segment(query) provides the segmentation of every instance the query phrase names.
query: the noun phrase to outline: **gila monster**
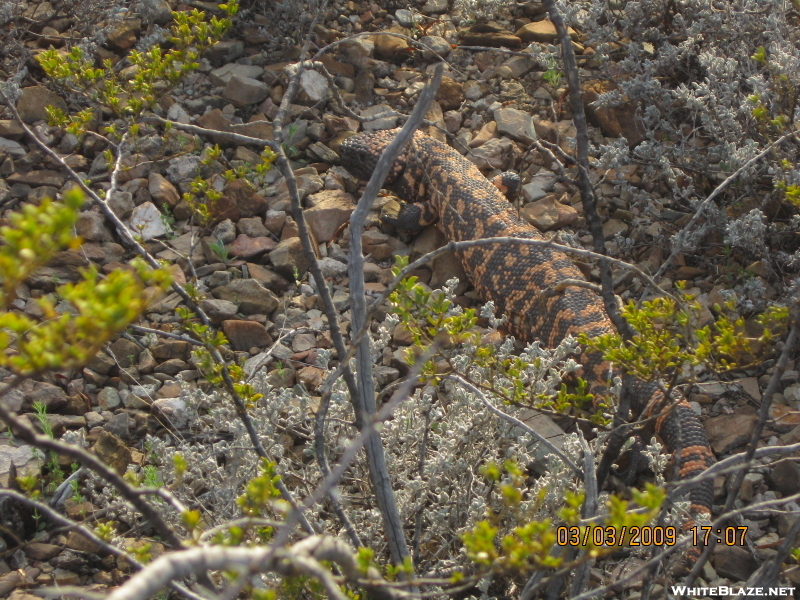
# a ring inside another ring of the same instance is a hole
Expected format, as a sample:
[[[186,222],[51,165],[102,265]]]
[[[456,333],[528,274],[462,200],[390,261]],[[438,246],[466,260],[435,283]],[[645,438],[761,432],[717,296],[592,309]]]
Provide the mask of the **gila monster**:
[[[470,248],[457,253],[470,280],[484,301],[493,301],[499,313],[506,315],[508,332],[526,342],[538,340],[553,348],[568,335],[575,337],[582,333],[591,337],[613,332],[613,326],[597,293],[585,287],[566,285],[563,292],[547,297],[539,294],[567,280],[584,280],[582,273],[565,253],[546,247],[498,243],[494,245]],[[476,166],[451,147],[417,131],[394,164],[384,184],[407,202],[398,216],[398,225],[403,230],[413,232],[435,222],[448,240],[461,241],[503,236],[533,239],[545,239],[536,228],[522,220],[498,188],[486,179]],[[631,408],[635,418],[657,415],[655,429],[677,461],[680,480],[696,476],[715,462],[704,429],[688,402],[681,396],[672,408],[657,384],[633,380]],[[368,180],[381,154],[397,133],[398,129],[363,133],[349,137],[341,144],[341,159],[346,168],[360,178]],[[582,371],[592,393],[600,393],[606,389],[611,367],[598,352],[581,354]],[[713,483],[707,482],[690,491],[691,520],[709,518],[713,499]]]

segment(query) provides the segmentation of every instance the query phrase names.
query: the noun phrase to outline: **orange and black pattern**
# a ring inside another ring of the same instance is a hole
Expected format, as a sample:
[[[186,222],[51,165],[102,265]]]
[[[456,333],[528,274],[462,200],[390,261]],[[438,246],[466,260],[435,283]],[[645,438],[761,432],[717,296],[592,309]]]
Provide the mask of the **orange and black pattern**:
[[[587,288],[567,285],[563,292],[549,295],[541,294],[567,280],[584,280],[582,273],[564,253],[545,247],[499,243],[495,245],[464,250],[458,256],[473,285],[485,301],[493,301],[499,313],[508,316],[508,331],[525,342],[539,340],[552,348],[568,335],[597,336],[614,331],[598,294]],[[498,188],[486,179],[478,168],[452,148],[418,131],[394,164],[385,184],[407,202],[396,219],[398,228],[411,233],[435,222],[449,240],[461,241],[503,236],[532,239],[545,239],[537,229],[521,219]],[[703,428],[691,406],[682,396],[673,406],[655,384],[636,381],[633,387],[632,410],[636,418],[655,417],[656,431],[676,458],[680,479],[688,479],[700,473],[715,462]],[[399,130],[364,133],[350,137],[341,146],[342,163],[355,175],[368,180],[381,154]],[[598,353],[582,353],[581,358],[585,377],[593,393],[600,393],[608,386],[610,366]],[[697,518],[709,517],[713,498],[713,486],[709,481],[690,492],[692,517]]]

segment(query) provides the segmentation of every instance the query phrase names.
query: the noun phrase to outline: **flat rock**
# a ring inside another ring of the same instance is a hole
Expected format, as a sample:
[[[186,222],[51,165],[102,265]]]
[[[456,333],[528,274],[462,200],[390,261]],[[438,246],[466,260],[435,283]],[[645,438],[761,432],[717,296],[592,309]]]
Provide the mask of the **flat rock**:
[[[237,279],[226,285],[216,288],[211,292],[215,298],[228,300],[238,305],[238,311],[245,315],[252,314],[262,314],[269,315],[279,306],[279,300],[275,295],[254,279]]]
[[[480,169],[484,170],[493,169],[499,169],[506,170],[513,163],[516,151],[513,141],[506,138],[489,139],[485,144],[478,148],[473,149],[467,154],[467,158],[472,162]]]
[[[134,234],[141,235],[144,240],[148,240],[160,237],[166,235],[169,231],[163,219],[163,215],[152,202],[145,202],[134,209],[131,215],[130,222],[130,228]]]
[[[105,220],[103,216],[90,210],[79,214],[75,225],[77,234],[85,240],[92,242],[110,242],[113,238],[111,233],[105,225]]]
[[[222,322],[222,328],[232,348],[236,351],[248,351],[252,348],[263,348],[272,344],[273,341],[263,324],[254,321],[232,320],[226,320]]]
[[[102,431],[99,436],[98,440],[92,448],[95,454],[109,466],[122,475],[126,472],[128,464],[130,464],[132,457],[130,450],[125,445],[119,437],[107,431]]]
[[[534,126],[532,117],[529,113],[513,108],[502,108],[494,111],[494,118],[497,123],[497,129],[498,133],[506,135],[519,142],[526,144],[530,144],[538,138]]]
[[[563,204],[551,196],[529,204],[522,208],[520,213],[523,218],[541,231],[546,231],[567,226],[575,222],[578,217],[578,211],[568,205]]]
[[[522,193],[523,199],[527,202],[534,202],[542,199],[553,191],[557,178],[556,174],[546,171],[541,171],[532,178],[530,182],[522,186]]]
[[[161,398],[154,401],[151,407],[151,412],[159,417],[159,419],[176,429],[184,429],[188,424],[187,405],[181,398]]]
[[[356,205],[355,200],[351,194],[340,190],[328,190],[319,192],[308,197],[308,202],[314,205],[303,213],[305,218],[314,234],[316,240],[320,243],[332,241],[337,230],[348,221]]]
[[[450,43],[442,37],[436,36],[424,36],[418,41],[423,45],[430,49],[428,50],[422,50],[423,58],[428,59],[436,58],[436,56],[446,57],[452,50]]]
[[[138,35],[141,29],[142,23],[140,19],[126,19],[115,26],[106,38],[106,44],[114,50],[123,51],[129,50],[136,44]]]
[[[37,121],[48,119],[46,108],[51,105],[65,112],[68,110],[66,102],[60,96],[41,86],[30,86],[22,89],[22,93],[17,102],[16,107],[23,122],[31,124]]]
[[[31,171],[17,172],[7,177],[6,180],[9,184],[24,184],[32,187],[47,186],[51,186],[57,188],[61,188],[66,181],[66,177],[58,172],[50,170],[33,170]]]
[[[251,258],[272,250],[278,245],[271,237],[251,237],[245,234],[240,234],[232,243],[230,247],[230,253],[234,256],[241,258]]]
[[[16,469],[17,477],[38,474],[42,461],[39,454],[32,446],[24,445],[18,446],[0,445],[0,487],[9,487],[9,473],[12,462]]]
[[[465,98],[463,85],[452,78],[447,76],[443,76],[435,97],[436,103],[437,101],[443,111],[453,111],[459,109]]]
[[[361,116],[366,119],[371,119],[363,123],[364,130],[378,130],[391,129],[395,127],[397,123],[398,117],[394,116],[389,116],[388,113],[396,112],[390,106],[384,105],[373,105],[361,111]],[[387,116],[378,117],[386,112]]]
[[[256,65],[245,65],[234,63],[230,63],[212,70],[209,74],[209,78],[212,84],[219,87],[225,86],[231,78],[236,75],[253,79],[258,79],[264,72],[264,68]]]
[[[227,300],[207,298],[200,302],[200,307],[214,324],[219,324],[226,320],[232,319],[237,314],[237,307],[234,303]]]
[[[274,250],[269,253],[269,259],[276,271],[289,280],[294,280],[300,277],[305,273],[309,266],[304,254],[301,242],[297,236],[281,241]]]
[[[255,104],[260,102],[269,96],[269,87],[262,81],[248,77],[239,75],[233,75],[228,81],[223,92],[223,97],[240,106]]]
[[[285,292],[289,289],[289,282],[283,277],[265,266],[253,263],[247,263],[248,270],[251,278],[254,279],[270,290],[277,294],[281,294]]]
[[[237,59],[244,55],[244,42],[240,40],[224,40],[216,43],[206,50],[203,55],[214,67],[220,67],[227,63],[231,63]]]
[[[757,415],[737,413],[730,415],[723,415],[711,418],[704,422],[705,429],[711,446],[717,456],[721,456],[734,449],[748,443],[757,419]]]
[[[501,28],[485,25],[477,25],[463,33],[461,40],[463,45],[474,46],[478,46],[516,48],[522,46],[523,42],[521,38]]]
[[[528,23],[515,32],[516,36],[526,43],[535,42],[552,44],[558,41],[558,35],[555,26],[548,18],[544,20]],[[568,33],[572,41],[577,41],[577,32],[569,26]]]
[[[152,198],[159,206],[165,203],[171,207],[175,207],[180,201],[181,197],[174,185],[161,175],[157,173],[151,173],[148,178],[148,190]]]
[[[306,96],[309,101],[315,103],[325,99],[328,93],[328,83],[324,76],[315,70],[304,70],[300,77],[300,89]]]

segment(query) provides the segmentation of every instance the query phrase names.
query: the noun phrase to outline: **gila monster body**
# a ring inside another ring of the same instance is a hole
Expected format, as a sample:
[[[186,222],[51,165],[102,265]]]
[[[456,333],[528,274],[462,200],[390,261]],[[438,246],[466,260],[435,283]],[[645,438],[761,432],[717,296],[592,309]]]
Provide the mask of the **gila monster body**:
[[[613,332],[613,327],[597,294],[586,287],[566,285],[564,291],[547,297],[540,294],[567,280],[584,280],[582,273],[565,253],[546,247],[500,243],[489,246],[476,247],[458,252],[458,257],[475,288],[484,301],[493,301],[499,314],[506,314],[508,331],[524,342],[538,340],[553,348],[568,335],[584,334],[591,337]],[[497,187],[488,181],[478,168],[452,148],[418,131],[393,165],[385,184],[407,202],[398,216],[399,228],[413,232],[435,221],[448,240],[461,241],[503,236],[533,239],[545,239],[537,229],[521,219]],[[655,429],[677,461],[680,479],[689,479],[715,463],[704,429],[688,402],[680,397],[673,408],[656,383],[633,381],[631,408],[635,418],[657,415]],[[349,137],[341,145],[341,155],[344,166],[356,176],[368,180],[381,154],[399,130],[364,133]],[[597,394],[607,388],[610,366],[599,353],[583,353],[580,358],[590,391]],[[690,491],[692,520],[709,518],[713,498],[713,483],[707,482]]]

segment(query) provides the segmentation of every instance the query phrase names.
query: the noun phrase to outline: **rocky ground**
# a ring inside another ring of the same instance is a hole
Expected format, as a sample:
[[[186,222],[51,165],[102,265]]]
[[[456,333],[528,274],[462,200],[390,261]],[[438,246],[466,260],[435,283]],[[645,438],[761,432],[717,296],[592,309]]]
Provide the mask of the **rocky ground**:
[[[333,2],[313,33],[318,47],[355,33],[385,30],[415,37],[431,50],[422,51],[404,39],[385,35],[352,39],[322,59],[345,103],[365,118],[364,129],[394,128],[401,121],[385,111],[409,112],[438,53],[450,65],[428,118],[450,134],[428,127],[429,133],[449,142],[488,174],[517,169],[524,181],[519,202],[521,215],[542,230],[587,244],[589,240],[578,195],[559,181],[531,143],[543,138],[570,152],[574,131],[562,81],[532,58],[491,50],[553,44],[556,34],[540,3],[519,4],[489,25],[468,28],[451,12],[445,0],[429,0],[423,6],[388,10],[366,2]],[[202,232],[188,222],[192,212],[182,196],[199,167],[198,151],[205,142],[219,142],[230,167],[258,161],[252,149],[209,136],[202,138],[173,130],[166,149],[155,132],[142,138],[137,153],[125,159],[121,190],[108,200],[115,213],[144,238],[148,252],[169,262],[178,283],[195,275],[206,297],[200,305],[230,340],[230,357],[246,358],[249,370],[266,363],[273,382],[289,387],[300,383],[314,395],[325,374],[316,361],[318,350],[332,348],[326,320],[309,280],[295,221],[289,216],[288,189],[275,170],[258,189],[238,181],[225,185],[213,228]],[[81,429],[96,453],[121,472],[145,462],[144,435],[190,429],[178,379],[206,390],[191,356],[191,343],[136,330],[119,337],[82,370],[28,382],[4,401],[38,428],[33,402],[44,402],[55,436]],[[338,164],[338,145],[362,125],[334,111],[327,79],[308,70],[287,122],[293,163],[323,273],[332,286],[333,299],[346,330],[349,323],[347,223],[361,184]],[[160,102],[160,114],[173,121],[269,139],[286,84],[285,68],[297,51],[266,51],[270,16],[256,14],[229,39],[206,51],[199,70]],[[0,597],[29,600],[41,586],[79,586],[99,593],[125,578],[127,567],[74,532],[43,530],[20,548],[0,546]],[[666,240],[688,222],[692,214],[667,202],[645,207],[634,203],[620,183],[649,187],[641,168],[633,165],[614,172],[598,173],[605,234],[611,251],[653,272],[666,256]],[[721,380],[696,384],[690,395],[718,458],[742,451],[756,421],[759,402],[774,367],[772,361]],[[81,249],[65,251],[18,289],[12,309],[40,318],[34,299],[53,293],[58,284],[77,280],[79,270],[94,262],[104,273],[123,266],[134,256],[96,206],[81,212],[76,229],[85,242]],[[0,222],[22,205],[60,194],[68,182],[61,168],[32,144],[16,121],[0,119]],[[16,106],[24,122],[99,189],[109,185],[101,149],[91,138],[81,141],[45,124],[47,104],[69,109],[69,100],[32,67]],[[733,287],[729,273],[744,268],[761,280],[766,298],[778,298],[783,285],[761,260],[734,264],[711,246],[704,255],[680,256],[661,282],[662,286],[684,279],[707,311]],[[719,546],[702,576],[711,585],[732,585],[747,578],[761,559],[769,557],[800,513],[800,505],[791,502],[783,513],[744,516],[755,549]],[[381,198],[364,236],[366,292],[376,296],[390,280],[394,254],[418,256],[443,244],[442,234],[432,228],[410,241],[380,222],[379,213],[391,199]],[[614,85],[590,76],[599,65],[582,32],[571,32],[584,80],[593,143],[607,143],[623,135],[631,146],[644,139],[632,106],[595,110],[588,103]],[[31,53],[71,43],[75,23],[58,3],[24,2],[24,45]],[[117,61],[187,4],[163,0],[144,18],[134,13],[110,25],[97,56]],[[790,360],[761,441],[768,445],[800,443],[800,376]],[[800,467],[794,462],[766,463],[746,476],[740,505],[800,493]],[[7,486],[12,462],[19,473],[37,473],[43,462],[33,448],[16,442],[0,424],[0,485]],[[178,294],[161,297],[136,325],[158,332],[178,333]],[[452,277],[467,278],[454,257],[445,255],[417,273],[422,282],[436,289]],[[382,386],[397,380],[403,371],[402,347],[410,341],[398,331],[378,370]],[[68,499],[63,509],[70,518],[86,519],[98,508],[90,502]],[[638,298],[642,283],[618,272],[617,291],[623,297]],[[619,570],[594,573],[604,583],[620,576]],[[476,301],[466,285],[460,288],[464,304]],[[724,500],[724,481],[716,486],[717,502]],[[589,277],[598,275],[592,264],[580,265]],[[789,580],[800,584],[800,572],[789,570]],[[193,2],[214,13],[214,3]],[[289,436],[288,446],[306,442]],[[229,250],[214,250],[217,241]]]

